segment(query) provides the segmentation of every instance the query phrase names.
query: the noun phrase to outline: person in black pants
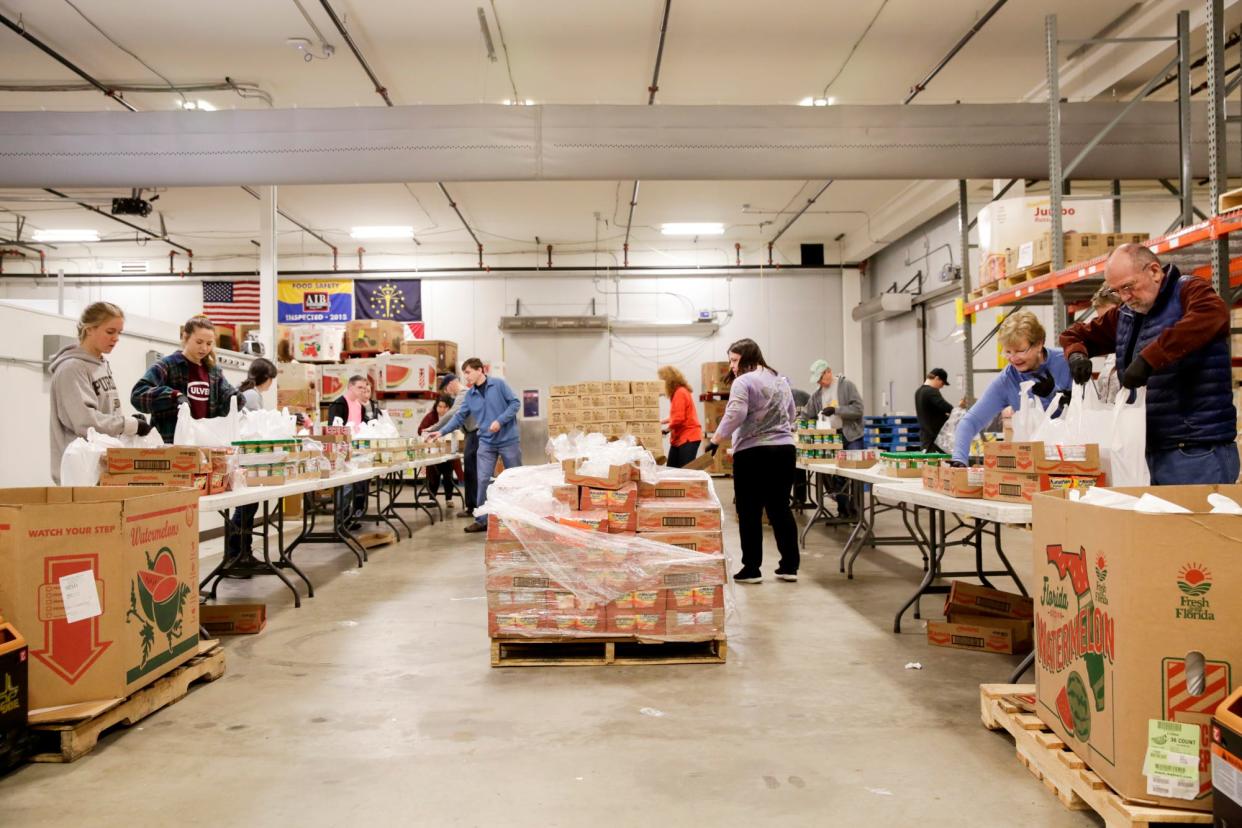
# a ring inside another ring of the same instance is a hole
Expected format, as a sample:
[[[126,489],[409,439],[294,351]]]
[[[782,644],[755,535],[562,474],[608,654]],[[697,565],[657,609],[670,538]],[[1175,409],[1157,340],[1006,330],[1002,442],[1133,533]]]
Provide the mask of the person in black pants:
[[[477,456],[479,444],[478,427],[473,416],[467,413],[462,428],[465,433],[464,456],[464,467],[465,485],[464,489],[465,508],[456,514],[457,518],[472,517],[477,504]],[[431,432],[439,432],[463,406],[468,390],[460,381],[456,375],[450,373],[441,376],[439,384],[441,394],[453,397],[453,405],[441,419],[427,430]]]
[[[790,506],[790,493],[796,470],[795,428],[796,414],[789,381],[765,363],[760,347],[752,340],[742,339],[729,346],[728,355],[734,378],[725,413],[708,446],[708,451],[714,454],[722,440],[733,437],[734,488],[742,553],[742,567],[733,577],[738,583],[757,584],[762,582],[763,535],[762,516],[766,510],[781,558],[774,575],[781,581],[797,581],[800,562],[796,524]]]
[[[915,407],[920,429],[920,439],[923,452],[942,452],[935,442],[953,410],[953,406],[942,396],[941,389],[947,386],[948,374],[943,368],[933,368],[927,375],[924,383],[915,393]]]

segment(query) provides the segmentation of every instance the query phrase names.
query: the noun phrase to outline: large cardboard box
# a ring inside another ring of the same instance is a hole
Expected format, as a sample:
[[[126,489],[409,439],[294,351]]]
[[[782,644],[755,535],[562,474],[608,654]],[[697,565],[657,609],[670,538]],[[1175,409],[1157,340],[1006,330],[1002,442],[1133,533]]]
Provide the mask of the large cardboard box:
[[[725,380],[730,374],[729,362],[708,362],[702,363],[699,393],[728,393],[730,382]]]
[[[1042,491],[1076,489],[1084,491],[1096,485],[1105,485],[1105,475],[1079,474],[1036,474],[1014,473],[985,468],[982,499],[1018,503],[1031,503],[1035,495]]]
[[[367,354],[383,352],[399,352],[403,343],[404,330],[402,323],[386,320],[355,320],[346,324],[346,338],[344,352],[349,353],[362,353]]]
[[[1099,448],[1097,444],[1064,445],[1048,444],[1037,442],[988,442],[983,444],[984,454],[984,468],[1028,474],[1081,474],[1098,475],[1101,469]]]
[[[927,621],[927,638],[930,645],[1003,654],[1018,654],[1028,652],[1032,646],[1031,621],[983,616],[955,615],[943,621]]]
[[[408,392],[433,392],[437,390],[437,371],[434,357],[423,354],[395,354],[381,361],[379,367],[377,389],[385,393]]]
[[[32,709],[128,696],[196,654],[198,640],[198,492],[193,490],[101,487],[97,488],[33,488],[0,490],[0,613],[24,633],[30,647],[30,697]]]
[[[200,607],[200,619],[203,628],[212,635],[230,635],[257,634],[266,627],[266,604],[225,604],[209,605],[205,604]]]
[[[1034,600],[1030,597],[960,581],[952,581],[944,610],[947,615],[987,616],[1023,620],[1029,623],[1034,616]]]
[[[430,356],[435,360],[436,368],[439,373],[455,373],[458,368],[458,344],[452,341],[442,340],[411,340],[401,342],[399,351],[403,354],[418,354]]]
[[[343,329],[338,325],[299,325],[293,328],[290,340],[295,361],[313,363],[319,362],[330,363],[339,362],[342,352]]]
[[[330,404],[341,397],[348,383],[349,377],[359,372],[359,367],[351,363],[344,364],[324,365],[320,367],[320,401],[324,404]],[[362,369],[361,373],[365,375],[368,371]]]
[[[727,400],[707,400],[703,402],[704,416],[703,428],[705,429],[707,434],[712,434],[717,430],[724,415],[727,405]]]
[[[1209,716],[1239,683],[1242,666],[1242,548],[1239,516],[1209,513],[1207,495],[1217,492],[1242,503],[1242,485],[1224,486],[1172,486],[1117,490],[1135,496],[1148,492],[1192,510],[1192,514],[1145,514],[1073,502],[1062,492],[1043,493],[1034,499],[1033,559],[1036,593],[1037,715],[1123,797],[1210,811]],[[1198,725],[1198,762],[1182,798],[1169,796],[1173,786],[1157,777],[1150,788],[1143,771],[1149,745],[1149,723],[1165,721]]]

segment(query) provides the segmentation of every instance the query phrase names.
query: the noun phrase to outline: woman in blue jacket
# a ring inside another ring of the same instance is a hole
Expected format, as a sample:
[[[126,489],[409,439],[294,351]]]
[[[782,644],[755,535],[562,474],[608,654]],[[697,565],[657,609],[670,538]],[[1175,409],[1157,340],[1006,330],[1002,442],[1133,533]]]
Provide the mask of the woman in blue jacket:
[[[1068,364],[1061,350],[1045,347],[1046,333],[1037,317],[1031,311],[1019,311],[1005,318],[998,333],[998,339],[1009,364],[989,386],[960,422],[955,433],[953,457],[953,464],[967,465],[972,441],[991,421],[1007,407],[1017,410],[1020,406],[1020,384],[1033,381],[1032,392],[1055,417],[1060,414],[1059,390],[1068,390],[1072,383]]]

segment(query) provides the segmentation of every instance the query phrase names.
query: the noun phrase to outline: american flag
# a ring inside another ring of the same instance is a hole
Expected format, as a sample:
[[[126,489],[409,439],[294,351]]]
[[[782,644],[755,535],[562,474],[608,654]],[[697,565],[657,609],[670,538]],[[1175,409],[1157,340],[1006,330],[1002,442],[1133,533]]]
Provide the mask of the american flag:
[[[202,285],[203,291],[203,312],[206,317],[217,323],[258,323],[260,316],[260,289],[258,281],[204,281]]]

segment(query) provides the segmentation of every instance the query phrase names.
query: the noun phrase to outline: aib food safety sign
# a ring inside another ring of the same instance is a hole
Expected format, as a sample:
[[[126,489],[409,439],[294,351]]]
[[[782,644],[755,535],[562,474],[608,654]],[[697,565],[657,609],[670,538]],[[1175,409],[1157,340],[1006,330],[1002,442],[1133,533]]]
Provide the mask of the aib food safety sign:
[[[353,280],[330,280],[279,281],[278,286],[278,323],[283,324],[322,323],[343,323],[353,319]]]

